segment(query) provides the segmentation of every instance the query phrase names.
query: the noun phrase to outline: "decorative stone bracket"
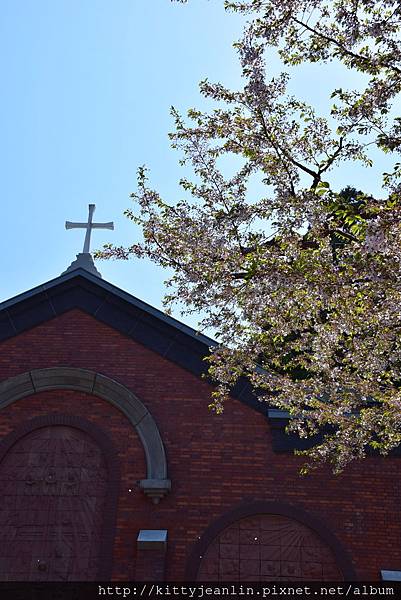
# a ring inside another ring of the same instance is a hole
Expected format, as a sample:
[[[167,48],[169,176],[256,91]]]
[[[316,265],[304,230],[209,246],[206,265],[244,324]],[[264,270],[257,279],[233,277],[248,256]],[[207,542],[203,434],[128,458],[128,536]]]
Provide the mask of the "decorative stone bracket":
[[[158,504],[161,498],[167,495],[171,489],[171,481],[168,479],[145,479],[140,481],[140,487],[143,491],[145,495],[152,499],[153,504]]]

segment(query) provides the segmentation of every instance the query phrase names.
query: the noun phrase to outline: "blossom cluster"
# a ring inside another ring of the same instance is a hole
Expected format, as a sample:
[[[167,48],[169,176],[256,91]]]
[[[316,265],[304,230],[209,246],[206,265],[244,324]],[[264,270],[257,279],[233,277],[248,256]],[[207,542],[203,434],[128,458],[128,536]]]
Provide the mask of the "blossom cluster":
[[[392,0],[246,0],[225,2],[228,9],[249,15],[242,39],[235,43],[242,67],[244,87],[234,92],[220,83],[201,82],[201,94],[216,102],[216,108],[206,113],[192,108],[185,119],[174,109],[175,129],[170,140],[194,170],[194,180],[180,180],[187,199],[169,203],[149,187],[146,169],[139,169],[134,209],[127,211],[127,216],[143,228],[144,242],[127,248],[104,248],[104,258],[148,257],[173,271],[165,304],[180,302],[188,312],[205,314],[199,327],[212,328],[221,344],[210,352],[209,373],[216,385],[211,407],[220,413],[239,377],[248,377],[261,400],[290,412],[289,429],[306,438],[323,432],[323,441],[306,452],[309,466],[328,461],[336,472],[372,450],[386,454],[401,443],[401,216],[399,163],[391,164],[389,173],[384,174],[382,199],[373,198],[353,188],[335,193],[332,181],[336,171],[349,160],[370,164],[368,149],[372,144],[387,154],[391,163],[401,144],[401,119],[392,117],[391,108],[401,88],[400,2]],[[336,60],[364,74],[364,86],[358,90],[332,89],[331,119],[319,116],[313,107],[287,93],[288,74],[267,78],[265,60],[267,48],[276,48],[285,66]],[[234,176],[226,177],[220,166],[222,158],[235,155],[241,164]],[[264,182],[265,194],[256,196],[250,182],[256,174]]]

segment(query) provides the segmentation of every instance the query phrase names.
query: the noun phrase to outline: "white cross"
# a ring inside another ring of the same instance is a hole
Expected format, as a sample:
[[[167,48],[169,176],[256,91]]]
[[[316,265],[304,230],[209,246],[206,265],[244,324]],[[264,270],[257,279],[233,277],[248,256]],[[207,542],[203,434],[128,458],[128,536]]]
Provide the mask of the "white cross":
[[[95,209],[95,204],[89,204],[89,210],[88,219],[87,223],[78,223],[66,221],[65,226],[66,229],[78,228],[82,228],[86,229],[86,233],[85,238],[83,249],[83,253],[90,253],[90,241],[91,233],[92,229],[107,229],[114,230],[114,222],[102,223],[93,223],[92,220]]]

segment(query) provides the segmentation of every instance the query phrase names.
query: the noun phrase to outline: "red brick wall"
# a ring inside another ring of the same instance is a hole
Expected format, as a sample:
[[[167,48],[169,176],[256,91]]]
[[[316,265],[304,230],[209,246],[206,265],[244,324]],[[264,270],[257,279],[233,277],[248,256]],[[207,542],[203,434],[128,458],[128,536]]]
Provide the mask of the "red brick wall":
[[[146,476],[144,455],[140,441],[124,415],[108,403],[88,394],[71,391],[49,391],[19,400],[1,411],[0,434],[5,435],[24,420],[54,411],[81,416],[96,423],[112,438],[121,459],[122,481],[114,555],[113,580],[133,579],[137,537],[139,529],[168,529],[167,576],[168,580],[182,580],[191,546],[214,520],[241,503],[260,500],[285,502],[297,506],[325,523],[349,551],[359,579],[378,579],[380,569],[401,569],[401,539],[399,459],[369,458],[340,476],[334,476],[322,469],[306,478],[297,475],[301,460],[289,455],[275,455],[272,451],[268,424],[264,417],[234,399],[222,416],[209,413],[210,386],[189,373],[78,310],[74,310],[3,343],[0,354],[0,381],[31,369],[59,366],[81,367],[101,373],[118,381],[133,391],[149,409],[157,423],[165,446],[172,485],[172,492],[155,507],[133,484]]]

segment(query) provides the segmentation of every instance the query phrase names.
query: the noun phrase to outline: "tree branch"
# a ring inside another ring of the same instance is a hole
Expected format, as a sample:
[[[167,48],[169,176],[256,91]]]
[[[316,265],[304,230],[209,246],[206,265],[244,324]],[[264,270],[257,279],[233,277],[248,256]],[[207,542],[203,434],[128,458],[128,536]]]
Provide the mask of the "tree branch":
[[[330,36],[326,35],[300,20],[295,17],[291,15],[290,19],[291,18],[294,22],[303,27],[315,35],[322,38],[331,43],[335,45],[345,54],[351,57],[365,62],[370,64],[371,62],[369,58],[355,53],[343,46],[339,41],[334,38]],[[401,74],[401,69],[393,65],[385,64],[386,67],[394,70],[397,74]]]
[[[311,188],[312,190],[316,187],[320,180],[320,176],[319,172],[315,172],[304,165],[300,163],[295,159],[283,148],[272,138],[268,131],[264,117],[263,113],[259,108],[258,112],[261,120],[263,131],[267,139],[282,161],[282,158],[279,153],[281,152],[289,162],[311,176],[313,178],[313,182]]]

